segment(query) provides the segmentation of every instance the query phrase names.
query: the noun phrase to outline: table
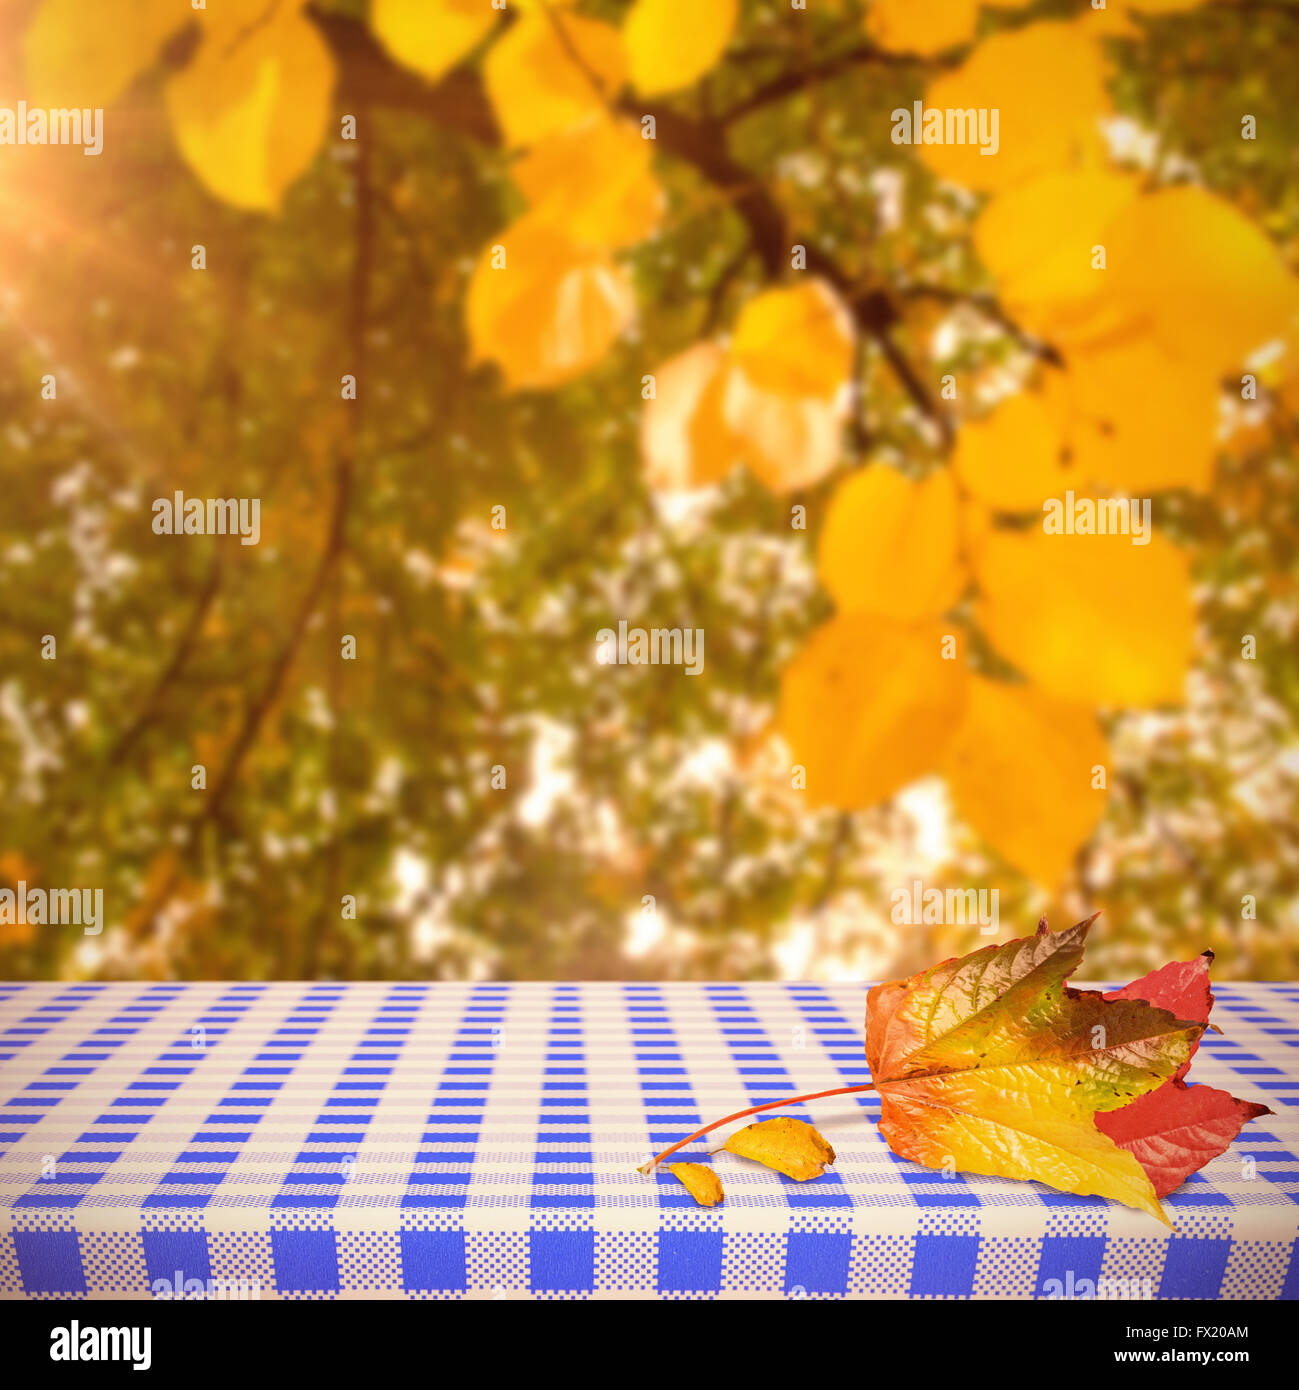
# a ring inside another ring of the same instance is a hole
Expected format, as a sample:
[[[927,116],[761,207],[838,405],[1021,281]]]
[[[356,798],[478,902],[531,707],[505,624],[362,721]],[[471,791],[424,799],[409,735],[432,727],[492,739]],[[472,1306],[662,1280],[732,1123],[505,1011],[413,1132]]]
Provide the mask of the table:
[[[1214,1018],[1224,1035],[1206,1034],[1191,1076],[1276,1110],[1251,1124],[1234,1146],[1166,1201],[1176,1235],[1136,1211],[1011,1180],[940,1174],[895,1158],[874,1129],[879,1102],[869,1093],[775,1111],[814,1121],[839,1154],[829,1174],[803,1185],[723,1152],[712,1159],[728,1193],[723,1206],[702,1210],[667,1172],[642,1177],[636,1165],[695,1127],[748,1105],[868,1079],[861,1043],[866,984],[156,983],[0,984],[0,1297],[516,1298],[1029,1297],[1082,1293],[1099,1279],[1107,1296],[1274,1298],[1299,1296],[1299,985],[1218,984]],[[714,1134],[683,1156],[695,1159],[722,1140]]]

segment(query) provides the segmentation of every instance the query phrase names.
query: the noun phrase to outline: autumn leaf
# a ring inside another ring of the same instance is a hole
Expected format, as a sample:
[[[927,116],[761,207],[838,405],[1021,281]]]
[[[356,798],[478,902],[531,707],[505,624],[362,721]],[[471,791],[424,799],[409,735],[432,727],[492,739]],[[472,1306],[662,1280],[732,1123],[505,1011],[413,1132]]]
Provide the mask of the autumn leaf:
[[[1182,184],[1145,195],[1122,208],[1105,234],[1107,258],[1106,293],[1125,306],[1131,320],[1147,322],[1156,341],[1174,358],[1205,371],[1216,372],[1238,367],[1245,355],[1291,328],[1299,311],[1299,281],[1288,269],[1272,240],[1230,203],[1202,188]]]
[[[225,42],[204,41],[195,59],[166,85],[166,107],[181,154],[205,186],[218,198],[242,208],[269,211],[276,209],[286,188],[311,162],[324,139],[334,84],[333,60],[316,26],[291,10],[281,17],[236,32]]]
[[[786,1117],[779,1117],[749,1125],[731,1135],[724,1145],[725,1150],[741,1157],[752,1159],[801,1182],[819,1177],[835,1160],[835,1152],[814,1127],[802,1121]]]
[[[700,1206],[711,1207],[723,1201],[724,1195],[722,1184],[714,1171],[705,1165],[681,1162],[668,1165],[669,1169],[687,1189]]]
[[[188,5],[183,12],[172,0],[98,0],[91,5],[82,0],[43,0],[23,35],[23,51],[30,96],[34,103],[46,106],[106,107],[113,103],[137,75],[153,64],[163,40],[189,18]]]
[[[851,377],[855,337],[851,316],[839,296],[825,281],[815,278],[802,286],[764,291],[747,302],[737,320],[730,345],[731,360],[757,389],[788,396],[831,400],[846,387]]]
[[[1108,1197],[1166,1220],[1150,1181],[1135,1158],[1096,1129],[1094,1113],[1113,1110],[1163,1084],[1186,1060],[1203,1027],[1139,1000],[1109,1000],[1068,988],[1065,983],[1081,960],[1091,919],[1058,934],[1045,931],[940,963],[905,980],[874,986],[867,998],[866,1054],[881,1101],[880,1131],[896,1154],[931,1167],[1038,1180],[1065,1192]]]
[[[1099,159],[1105,151],[1099,121],[1110,113],[1104,58],[1097,36],[1078,23],[1049,21],[998,33],[976,46],[961,67],[938,78],[924,94],[924,107],[939,110],[999,110],[997,154],[985,158],[978,144],[933,143],[916,145],[919,156],[936,175],[973,189],[990,191],[1010,187],[1032,176],[1088,158]]]
[[[719,60],[734,28],[738,12],[738,0],[701,0],[691,7],[688,24],[683,21],[679,0],[635,0],[625,20],[622,33],[627,50],[630,81],[642,95],[657,95],[689,85],[710,69]]]
[[[487,53],[483,71],[486,87],[509,146],[529,145],[570,128],[605,110],[625,78],[626,60],[619,32],[606,22],[577,15],[552,11],[525,13]]]
[[[845,394],[799,393],[800,380],[770,376],[760,367],[759,375],[773,384],[769,390],[756,386],[728,349],[717,343],[700,343],[664,363],[655,374],[655,392],[643,415],[641,443],[651,485],[661,488],[682,489],[717,483],[741,462],[771,491],[779,493],[812,485],[834,469],[839,459],[841,430],[846,408]],[[752,368],[759,355],[751,340],[746,356]]]
[[[1096,1127],[1135,1157],[1151,1180],[1158,1198],[1179,1187],[1186,1177],[1226,1150],[1249,1120],[1272,1112],[1267,1106],[1238,1099],[1221,1090],[1201,1085],[1188,1086],[1184,1080],[1199,1039],[1185,1062],[1167,1082],[1119,1110],[1096,1115]],[[1190,1020],[1207,1023],[1213,1002],[1207,974],[1214,955],[1207,951],[1191,961],[1165,965],[1120,990],[1103,996],[1108,1000],[1143,1000]]]
[[[553,386],[573,378],[597,363],[629,324],[635,311],[634,298],[625,272],[604,251],[576,242],[548,222],[527,216],[499,234],[498,241],[484,250],[472,275],[466,298],[466,314],[474,360],[493,360],[500,366],[511,389]]]
[[[839,461],[841,429],[846,412],[842,400],[757,388],[742,369],[729,363],[713,389],[715,396],[706,395],[705,404],[715,400],[728,438],[736,443],[740,457],[764,486],[776,493],[812,486],[832,471]]]
[[[1077,481],[1077,471],[1066,466],[1062,400],[1058,389],[1051,388],[1061,374],[1053,373],[1041,389],[1024,390],[999,403],[988,416],[963,424],[958,432],[952,465],[965,490],[987,506],[1006,511],[1039,511],[1046,499],[1061,495]]]
[[[965,707],[967,668],[963,662],[943,659],[946,630],[937,620],[903,625],[860,613],[840,614],[817,630],[783,671],[778,723],[796,761],[805,768],[808,803],[854,810],[884,799],[919,777],[934,771]]]
[[[654,372],[654,393],[642,413],[640,443],[649,484],[660,490],[685,490],[718,482],[743,457],[743,440],[726,425],[722,405],[726,369],[725,350],[719,343],[701,342],[668,360]]]
[[[899,471],[881,464],[854,473],[839,487],[831,501],[818,546],[818,574],[841,612],[863,612],[905,621],[939,615],[956,602],[967,578],[959,553],[956,491],[950,470],[937,470],[919,483],[907,479]]]
[[[432,81],[440,78],[488,33],[500,17],[500,12],[481,0],[371,0],[370,24],[376,38],[396,60]]]
[[[1042,884],[1053,887],[1067,871],[1079,847],[1089,838],[1104,812],[1106,792],[1096,786],[1096,769],[1109,765],[1109,749],[1093,709],[1073,701],[1062,700],[1031,685],[995,681],[971,675],[966,713],[944,756],[943,769],[958,811],[1007,861]]]
[[[514,181],[529,200],[532,217],[563,230],[574,241],[595,247],[620,248],[645,238],[655,229],[662,215],[666,199],[651,170],[652,142],[643,140],[635,124],[610,119],[602,113],[577,126],[535,144],[513,169]]]
[[[866,11],[866,33],[880,46],[891,51],[933,54],[969,41],[974,37],[981,0],[872,0]]]
[[[1039,527],[1023,533],[989,529],[974,552],[974,567],[982,595],[976,611],[981,627],[998,650],[1044,690],[1058,698],[1092,705],[1141,707],[1182,701],[1191,659],[1194,622],[1188,554],[1153,532],[1144,546],[1124,534],[1048,534]]]
[[[982,263],[997,281],[1000,300],[1021,325],[1049,341],[1070,341],[1100,312],[1100,300],[1108,286],[1105,271],[1093,267],[1093,247],[1105,243],[1107,232],[1121,210],[1139,196],[1140,184],[1135,176],[1098,167],[1052,170],[992,197],[981,212],[973,228],[973,245]]]

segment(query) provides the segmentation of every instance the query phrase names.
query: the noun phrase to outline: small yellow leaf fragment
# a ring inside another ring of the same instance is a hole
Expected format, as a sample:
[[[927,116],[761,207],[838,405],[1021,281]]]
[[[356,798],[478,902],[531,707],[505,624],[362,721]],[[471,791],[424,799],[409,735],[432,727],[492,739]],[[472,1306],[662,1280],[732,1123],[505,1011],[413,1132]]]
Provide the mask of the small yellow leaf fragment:
[[[731,1135],[723,1146],[727,1151],[759,1162],[801,1182],[819,1177],[826,1167],[835,1161],[835,1152],[814,1127],[799,1120],[782,1117],[751,1124]]]
[[[687,1189],[699,1206],[710,1207],[716,1205],[724,1200],[724,1192],[720,1180],[712,1169],[704,1165],[692,1163],[674,1163],[668,1165],[670,1171]]]

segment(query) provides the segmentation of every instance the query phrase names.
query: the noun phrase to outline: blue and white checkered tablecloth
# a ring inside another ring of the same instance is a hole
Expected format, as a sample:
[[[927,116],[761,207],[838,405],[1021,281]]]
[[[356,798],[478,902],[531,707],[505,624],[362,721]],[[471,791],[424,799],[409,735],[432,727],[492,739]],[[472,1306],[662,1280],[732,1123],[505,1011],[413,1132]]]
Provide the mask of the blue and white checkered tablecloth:
[[[1127,1208],[1007,1180],[935,1173],[894,1157],[877,1133],[878,1102],[870,1093],[789,1108],[817,1125],[839,1153],[826,1176],[803,1185],[723,1152],[712,1159],[728,1193],[723,1206],[701,1210],[668,1173],[642,1177],[636,1165],[692,1128],[748,1105],[870,1078],[861,1050],[865,984],[94,984],[0,984],[0,1297],[162,1297],[180,1287],[187,1296],[322,1297],[1033,1297],[1105,1284],[1110,1296],[1277,1298],[1299,1293],[1299,985],[1216,985],[1219,1035],[1207,1034],[1191,1076],[1274,1108],[1166,1202],[1178,1234]],[[695,1158],[722,1141],[716,1133],[683,1157]]]

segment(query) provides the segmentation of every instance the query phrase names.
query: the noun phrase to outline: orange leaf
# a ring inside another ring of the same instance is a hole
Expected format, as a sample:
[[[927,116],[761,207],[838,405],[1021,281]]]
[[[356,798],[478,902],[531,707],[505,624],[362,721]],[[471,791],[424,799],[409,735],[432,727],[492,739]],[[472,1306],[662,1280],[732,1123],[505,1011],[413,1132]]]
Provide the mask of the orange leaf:
[[[721,1182],[714,1171],[705,1165],[682,1162],[668,1165],[669,1169],[687,1189],[699,1206],[712,1207],[724,1200],[724,1193]]]
[[[730,1136],[723,1147],[738,1156],[752,1159],[801,1182],[819,1177],[827,1166],[835,1161],[835,1152],[814,1127],[796,1119],[781,1117],[748,1125]]]

